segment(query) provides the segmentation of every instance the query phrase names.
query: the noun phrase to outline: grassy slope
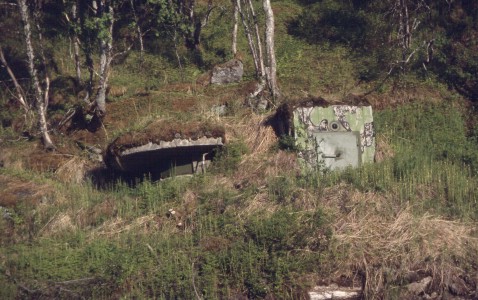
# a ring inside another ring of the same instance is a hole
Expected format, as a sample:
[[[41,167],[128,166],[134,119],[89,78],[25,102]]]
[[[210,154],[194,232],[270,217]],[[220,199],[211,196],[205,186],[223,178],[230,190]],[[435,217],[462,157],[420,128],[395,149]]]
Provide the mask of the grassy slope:
[[[190,66],[181,71],[152,55],[146,57],[146,68],[139,67],[134,52],[123,64],[114,66],[112,86],[125,86],[119,97],[111,97],[104,129],[96,134],[81,131],[57,137],[60,153],[47,154],[36,148],[37,141],[14,141],[10,129],[2,129],[2,159],[5,165],[0,171],[0,203],[4,217],[0,221],[0,298],[22,297],[151,298],[236,298],[240,296],[292,298],[304,297],[308,288],[320,282],[364,285],[367,297],[403,298],[406,292],[403,286],[429,275],[433,277],[430,289],[441,294],[451,292],[465,296],[476,287],[478,248],[477,240],[478,192],[476,143],[466,137],[466,107],[457,96],[439,86],[410,80],[398,89],[385,88],[370,97],[375,107],[378,146],[377,163],[341,173],[302,173],[295,162],[295,154],[278,149],[278,140],[271,128],[259,126],[267,116],[254,113],[240,105],[250,86],[247,82],[227,87],[203,87],[194,82],[202,71]],[[192,178],[179,178],[153,183],[145,181],[132,187],[119,183],[99,190],[81,175],[93,167],[87,153],[77,147],[75,141],[104,148],[119,133],[143,127],[154,119],[205,120],[212,118],[224,123],[230,145],[210,173]],[[348,93],[368,90],[368,86],[355,85],[353,61],[348,60],[347,50],[308,45],[286,34],[285,22],[300,12],[301,7],[285,2],[274,2],[278,25],[277,50],[280,83],[287,97],[318,95],[337,100]],[[219,118],[208,108],[227,101],[234,109],[228,116]],[[228,43],[217,38],[210,49]],[[214,36],[221,20],[206,35]],[[247,74],[251,73],[251,65],[246,58]],[[172,207],[179,217],[167,214]],[[66,63],[64,72],[73,71]]]

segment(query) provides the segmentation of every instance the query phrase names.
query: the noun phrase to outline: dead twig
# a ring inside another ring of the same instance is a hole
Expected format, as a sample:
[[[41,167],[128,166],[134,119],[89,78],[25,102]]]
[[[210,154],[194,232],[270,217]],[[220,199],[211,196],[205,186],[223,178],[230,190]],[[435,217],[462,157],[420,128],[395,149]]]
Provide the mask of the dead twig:
[[[191,276],[193,288],[197,299],[199,300],[203,300],[202,299],[198,292],[195,284],[194,275],[194,261],[192,264],[192,272]]]
[[[56,285],[62,285],[83,284],[87,284],[93,281],[97,281],[99,279],[95,277],[86,277],[88,278],[83,278],[70,280],[58,282],[55,282]]]

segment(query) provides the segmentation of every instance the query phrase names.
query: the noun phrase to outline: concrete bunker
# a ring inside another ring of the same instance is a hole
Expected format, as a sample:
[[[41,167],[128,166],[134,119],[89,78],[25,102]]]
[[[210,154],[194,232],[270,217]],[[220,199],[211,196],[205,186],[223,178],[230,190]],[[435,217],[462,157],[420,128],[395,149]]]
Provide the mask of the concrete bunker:
[[[209,165],[217,149],[223,147],[225,143],[225,132],[223,127],[215,124],[196,122],[181,123],[169,121],[158,121],[148,125],[145,129],[124,134],[115,139],[108,147],[105,156],[105,162],[109,168],[135,176],[143,176],[148,173],[155,180],[173,176],[204,173]]]
[[[309,167],[330,170],[340,170],[349,167],[359,167],[363,164],[373,162],[375,153],[375,137],[371,105],[364,99],[356,97],[349,97],[346,101],[338,103],[329,102],[322,98],[312,98],[285,104],[278,109],[277,116],[280,121],[280,134],[285,134],[293,137],[295,146],[298,150],[299,159]]]

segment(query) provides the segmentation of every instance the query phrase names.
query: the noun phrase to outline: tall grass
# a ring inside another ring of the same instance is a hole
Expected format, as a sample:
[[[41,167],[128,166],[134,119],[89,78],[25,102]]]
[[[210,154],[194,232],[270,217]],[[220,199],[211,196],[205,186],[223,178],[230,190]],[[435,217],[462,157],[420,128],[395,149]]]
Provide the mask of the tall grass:
[[[234,178],[244,152],[242,143],[235,143],[219,158],[214,172],[194,177],[174,178],[160,182],[142,181],[133,187],[120,182],[105,190],[98,190],[90,183],[63,185],[51,177],[40,176],[29,172],[2,170],[4,174],[18,179],[41,183],[53,188],[44,205],[9,208],[15,216],[14,231],[32,236],[26,239],[14,234],[11,239],[2,239],[1,249],[3,254],[0,275],[4,296],[40,293],[65,297],[73,295],[98,298],[122,297],[189,298],[201,297],[211,299],[233,298],[242,295],[257,298],[273,295],[286,298],[300,297],[320,274],[331,274],[337,261],[344,260],[341,266],[346,266],[354,256],[336,242],[352,243],[354,237],[343,233],[334,238],[334,232],[341,228],[335,222],[340,219],[345,220],[356,214],[365,220],[371,216],[370,210],[373,206],[375,219],[385,223],[409,211],[418,220],[431,214],[454,220],[477,221],[477,183],[475,171],[465,159],[474,144],[466,136],[462,114],[450,104],[411,105],[376,112],[377,134],[393,148],[394,156],[386,158],[381,162],[339,172],[299,175],[283,173],[265,180],[266,186],[234,187],[227,178]],[[15,289],[14,281],[26,286],[28,290]],[[246,215],[244,210],[254,204],[256,208]],[[6,231],[9,225],[3,221],[2,226]],[[178,213],[171,216],[169,209]]]
[[[474,154],[476,150],[474,142],[467,137],[464,117],[459,110],[449,103],[440,104],[411,104],[392,109],[387,109],[375,113],[375,122],[378,134],[384,136],[396,155],[379,163],[366,165],[357,170],[349,169],[342,172],[334,172],[319,176],[315,181],[315,185],[324,188],[333,186],[343,182],[351,185],[364,192],[376,192],[389,195],[401,206],[405,204],[411,205],[414,212],[421,214],[428,211],[450,218],[457,218],[465,220],[478,220],[478,183],[475,166],[477,162]],[[309,178],[306,182],[314,181]]]

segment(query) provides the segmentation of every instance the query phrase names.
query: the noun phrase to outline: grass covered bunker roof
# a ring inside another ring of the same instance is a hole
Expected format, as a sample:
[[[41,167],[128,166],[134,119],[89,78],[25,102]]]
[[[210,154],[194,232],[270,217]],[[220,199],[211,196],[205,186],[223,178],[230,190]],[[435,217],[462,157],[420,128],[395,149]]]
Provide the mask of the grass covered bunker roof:
[[[105,156],[105,161],[109,168],[139,175],[149,173],[154,177],[162,178],[177,175],[191,174],[204,171],[214,154],[214,149],[222,147],[225,143],[225,131],[223,127],[217,124],[206,122],[194,122],[181,123],[177,121],[161,120],[150,124],[142,130],[129,132],[118,137],[108,146]]]

